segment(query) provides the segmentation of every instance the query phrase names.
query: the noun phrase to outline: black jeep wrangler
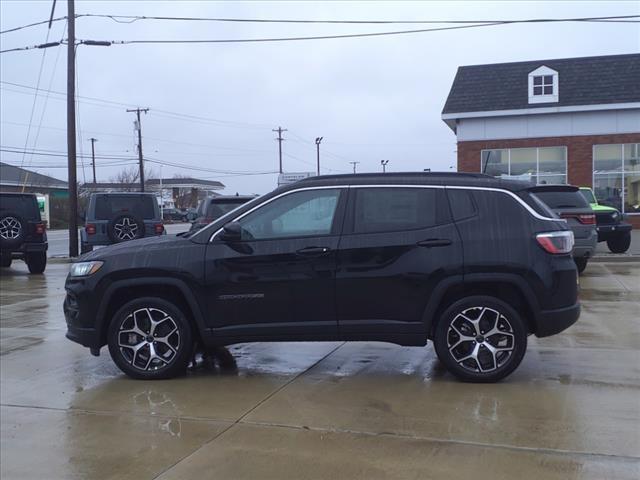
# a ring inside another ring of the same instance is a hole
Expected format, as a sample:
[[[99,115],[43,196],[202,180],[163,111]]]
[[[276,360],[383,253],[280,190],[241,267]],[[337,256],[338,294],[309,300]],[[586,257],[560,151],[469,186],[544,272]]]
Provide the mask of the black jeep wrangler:
[[[561,219],[538,198],[530,183],[500,180],[480,174],[390,173],[312,177],[277,189],[262,197],[251,200],[195,232],[135,240],[87,254],[72,265],[65,286],[67,294],[64,304],[68,338],[90,348],[95,355],[106,344],[115,363],[130,377],[145,379],[167,378],[184,372],[196,343],[209,348],[243,342],[270,341],[386,341],[408,346],[424,346],[431,338],[440,359],[450,372],[466,381],[494,382],[510,374],[520,363],[526,351],[528,334],[544,337],[561,332],[579,319],[577,269],[571,255],[575,239],[565,220]]]
[[[45,226],[41,219],[40,212],[35,194],[31,194],[0,192],[0,258],[2,267],[10,267],[14,258],[25,260],[31,274],[42,274],[46,268],[47,258],[46,253],[48,246]]]

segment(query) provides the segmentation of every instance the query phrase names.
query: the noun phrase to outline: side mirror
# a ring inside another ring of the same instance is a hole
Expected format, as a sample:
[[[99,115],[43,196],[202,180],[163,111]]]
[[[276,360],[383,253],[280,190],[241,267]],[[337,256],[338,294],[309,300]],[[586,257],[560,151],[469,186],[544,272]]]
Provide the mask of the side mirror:
[[[237,242],[241,240],[241,232],[242,228],[238,222],[232,222],[225,224],[220,236],[220,239],[225,242]]]

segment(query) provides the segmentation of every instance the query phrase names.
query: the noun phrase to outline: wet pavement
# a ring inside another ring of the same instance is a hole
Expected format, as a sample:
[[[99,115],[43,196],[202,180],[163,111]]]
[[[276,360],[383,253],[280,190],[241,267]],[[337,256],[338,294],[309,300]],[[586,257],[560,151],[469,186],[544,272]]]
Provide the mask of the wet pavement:
[[[583,313],[578,323],[562,334],[544,339],[530,338],[529,349],[519,370],[498,385],[461,384],[443,370],[431,347],[411,348],[373,342],[340,343],[261,343],[230,346],[233,361],[225,361],[174,380],[149,382],[129,380],[113,365],[105,349],[99,358],[64,338],[65,328],[62,312],[63,282],[69,265],[52,262],[43,276],[29,276],[22,261],[2,270],[0,278],[0,477],[10,479],[189,479],[225,478],[316,479],[337,478],[442,479],[636,479],[640,477],[640,263],[592,263],[581,278]]]

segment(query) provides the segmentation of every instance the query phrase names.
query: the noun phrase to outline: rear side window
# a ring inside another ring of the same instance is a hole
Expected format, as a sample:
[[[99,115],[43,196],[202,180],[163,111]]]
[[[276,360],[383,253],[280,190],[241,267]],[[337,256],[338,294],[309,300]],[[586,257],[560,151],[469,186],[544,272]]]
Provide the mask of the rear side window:
[[[470,191],[466,190],[451,189],[447,189],[447,194],[453,217],[456,221],[471,217],[476,214],[476,208]]]
[[[533,194],[548,206],[553,209],[566,208],[590,208],[590,206],[586,199],[581,195],[579,191],[538,191]]]
[[[156,218],[154,204],[155,200],[152,196],[146,195],[115,195],[113,196],[101,195],[96,198],[95,212],[96,220],[109,220],[121,214],[130,214],[135,216],[144,220],[151,220]]]
[[[355,188],[354,223],[354,233],[369,233],[388,232],[428,228],[438,223],[437,204],[436,199],[437,190],[428,188],[392,188]]]
[[[30,220],[40,220],[40,213],[36,198],[30,195],[2,195],[0,198],[0,214],[9,213],[13,213]]]

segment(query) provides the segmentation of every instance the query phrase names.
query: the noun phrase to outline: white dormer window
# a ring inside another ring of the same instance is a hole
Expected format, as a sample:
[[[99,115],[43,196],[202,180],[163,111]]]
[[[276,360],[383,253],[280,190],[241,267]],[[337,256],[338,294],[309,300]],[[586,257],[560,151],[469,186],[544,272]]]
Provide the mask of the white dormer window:
[[[530,104],[558,102],[559,96],[559,77],[558,72],[545,66],[541,66],[528,74],[528,98]]]

